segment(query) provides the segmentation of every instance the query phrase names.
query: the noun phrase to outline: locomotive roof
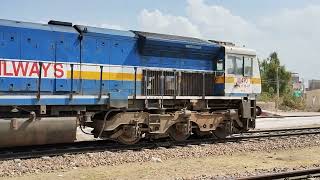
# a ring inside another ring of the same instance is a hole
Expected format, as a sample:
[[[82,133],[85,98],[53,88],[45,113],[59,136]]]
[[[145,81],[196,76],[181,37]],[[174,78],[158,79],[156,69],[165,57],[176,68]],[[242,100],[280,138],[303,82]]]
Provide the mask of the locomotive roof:
[[[149,39],[169,41],[176,41],[188,43],[203,45],[207,45],[209,46],[216,45],[216,43],[212,43],[208,41],[197,38],[189,37],[174,35],[164,34],[154,33],[138,31],[134,31],[137,35],[145,37]]]
[[[34,29],[42,30],[47,31],[65,32],[69,33],[73,33],[78,34],[78,32],[71,26],[61,26],[48,24],[32,23],[28,22],[16,21],[0,19],[0,26],[15,27],[19,28]]]
[[[255,50],[243,47],[231,46],[224,46],[225,48],[226,53],[234,54],[238,54],[252,56],[256,56],[256,52]]]
[[[49,31],[64,32],[70,33],[74,33],[78,34],[78,32],[71,26],[64,26],[45,24],[36,23],[24,22],[20,21],[6,20],[0,19],[0,26],[15,27],[19,28],[34,29]]]
[[[88,34],[94,35],[109,36],[120,36],[124,37],[133,38],[135,37],[135,34],[133,32],[129,31],[118,30],[105,28],[94,27],[81,25],[74,25],[82,32]]]

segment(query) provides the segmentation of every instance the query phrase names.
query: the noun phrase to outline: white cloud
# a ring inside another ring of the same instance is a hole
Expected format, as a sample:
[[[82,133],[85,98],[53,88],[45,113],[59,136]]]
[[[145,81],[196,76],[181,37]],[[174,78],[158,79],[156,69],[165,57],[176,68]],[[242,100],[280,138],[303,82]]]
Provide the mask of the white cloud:
[[[260,23],[259,24],[262,28],[266,28],[267,31],[279,31],[282,33],[290,34],[292,33],[297,34],[300,36],[305,36],[306,34],[313,35],[317,34],[317,33],[320,29],[319,16],[320,18],[320,6],[313,5],[309,5],[309,6],[299,9],[284,9],[283,11],[276,14],[270,17],[263,17]],[[311,36],[307,36],[307,38],[309,37]]]
[[[281,56],[282,60],[292,71],[299,72],[308,79],[316,78],[320,78],[320,74],[317,67],[320,67],[318,42],[320,41],[320,21],[319,23],[320,15],[320,6],[314,5],[310,5],[305,7],[297,9],[285,9],[269,17],[262,17],[260,22],[257,23],[260,29],[262,29],[266,38],[263,46],[267,49],[276,48]]]
[[[320,73],[318,73],[318,68],[320,64],[318,45],[320,41],[320,6],[312,5],[296,9],[284,9],[278,12],[274,12],[272,16],[263,16],[257,17],[254,23],[232,12],[224,7],[215,5],[209,5],[205,0],[187,0],[188,4],[186,10],[186,16],[178,16],[164,13],[159,10],[152,11],[144,9],[139,16],[139,25],[142,30],[156,32],[190,36],[202,37],[208,39],[222,40],[235,42],[239,45],[244,45],[256,49],[262,58],[268,56],[272,51],[277,50],[282,61],[291,70],[300,73],[307,78],[320,78]]]
[[[255,36],[259,36],[259,32],[254,25],[248,22],[244,19],[239,16],[233,14],[227,9],[223,7],[219,6],[212,5],[208,5],[202,0],[188,0],[188,5],[186,9],[187,15],[185,16],[177,16],[169,14],[164,13],[159,10],[150,11],[145,9],[140,12],[139,18],[139,24],[141,29],[145,31],[174,34],[178,35],[200,37],[202,38],[238,42],[242,45],[250,45],[252,44],[247,42],[253,42],[252,37]]]
[[[223,7],[214,5],[208,5],[202,0],[188,0],[187,15],[190,20],[199,27],[201,27],[200,31],[208,38],[212,38],[220,40],[228,40],[240,42],[246,40],[250,39],[253,35],[257,35],[258,31],[255,26],[247,21],[241,17],[233,14],[227,9]]]
[[[167,33],[177,35],[182,35],[189,36],[200,37],[202,36],[197,26],[191,23],[188,18],[180,16],[167,15],[158,10],[150,11],[145,9],[140,13],[139,18],[139,20],[140,26],[143,31],[148,31],[160,33]]]

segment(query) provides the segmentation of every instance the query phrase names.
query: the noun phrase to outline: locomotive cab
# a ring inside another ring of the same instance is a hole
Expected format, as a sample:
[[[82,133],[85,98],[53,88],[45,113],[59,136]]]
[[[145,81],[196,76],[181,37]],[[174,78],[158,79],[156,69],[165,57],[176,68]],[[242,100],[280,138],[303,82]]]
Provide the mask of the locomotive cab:
[[[261,93],[261,81],[259,69],[259,65],[258,61],[256,57],[256,52],[253,50],[239,47],[231,46],[225,46],[225,89],[224,91],[226,96],[249,96],[253,97],[257,94]]]

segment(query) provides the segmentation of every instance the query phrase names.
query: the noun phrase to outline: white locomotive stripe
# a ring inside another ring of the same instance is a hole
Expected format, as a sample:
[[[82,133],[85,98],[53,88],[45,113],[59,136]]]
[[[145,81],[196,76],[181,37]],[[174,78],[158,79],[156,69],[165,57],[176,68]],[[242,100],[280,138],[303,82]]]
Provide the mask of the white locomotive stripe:
[[[136,99],[189,99],[200,100],[204,98],[201,96],[175,96],[177,97],[169,96],[136,96]],[[238,96],[205,96],[205,99],[241,99],[244,97]],[[134,99],[134,96],[130,96],[127,98],[131,99]],[[249,97],[249,99],[255,99],[255,97]]]
[[[38,97],[35,95],[0,95],[0,99],[35,99]],[[70,95],[41,95],[40,98],[43,99],[63,99],[70,98]],[[75,99],[96,99],[100,97],[97,95],[73,95],[72,98]],[[106,95],[102,95],[101,98],[104,99],[106,99],[110,97]]]
[[[198,72],[207,72],[212,73],[215,71],[209,70],[190,69],[176,68],[170,68],[158,67],[140,66],[134,66],[122,65],[104,64],[86,63],[70,62],[56,61],[52,61],[34,60],[26,60],[12,59],[8,59],[0,58],[0,61],[6,61],[25,62],[37,62],[62,64],[68,65],[73,64],[74,66],[74,71],[76,67],[79,71],[80,69],[80,64],[81,66],[81,67],[88,66],[97,66],[100,72],[100,66],[109,67],[110,67],[111,70],[118,67],[121,68],[126,68],[130,69],[130,68],[134,69],[134,67],[137,67],[137,71],[140,72],[138,71],[142,72],[141,68],[142,69],[156,70],[160,71],[162,70],[165,71],[179,71]],[[69,66],[68,66],[69,68],[71,67]],[[72,69],[67,69],[70,70]]]

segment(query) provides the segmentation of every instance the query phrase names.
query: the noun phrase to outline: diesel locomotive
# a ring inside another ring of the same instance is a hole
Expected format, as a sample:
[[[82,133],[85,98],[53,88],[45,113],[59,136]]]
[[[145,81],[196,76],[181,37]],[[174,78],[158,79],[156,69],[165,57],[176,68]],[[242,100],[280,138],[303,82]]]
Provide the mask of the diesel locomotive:
[[[256,111],[256,95],[261,92],[261,82],[258,62],[255,51],[244,47],[238,47],[232,43],[194,38],[137,31],[123,31],[71,24],[67,22],[51,21],[47,24],[43,24],[4,20],[0,20],[0,147],[63,143],[75,141],[78,128],[90,127],[90,133],[96,138],[115,140],[127,144],[134,144],[143,138],[148,140],[169,137],[176,141],[184,141],[192,135],[201,137],[214,135],[218,137],[224,137],[233,133],[245,132],[255,127]]]

